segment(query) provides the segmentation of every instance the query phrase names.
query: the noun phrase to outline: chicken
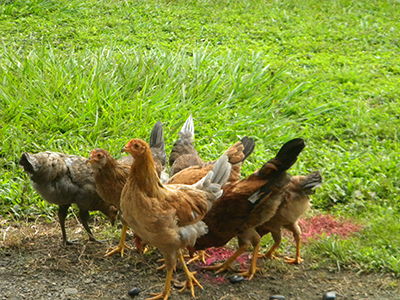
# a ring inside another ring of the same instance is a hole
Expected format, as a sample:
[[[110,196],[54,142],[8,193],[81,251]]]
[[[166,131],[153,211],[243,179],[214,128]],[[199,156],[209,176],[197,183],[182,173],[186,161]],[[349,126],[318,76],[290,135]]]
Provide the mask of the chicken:
[[[94,172],[94,177],[98,193],[105,202],[112,204],[120,210],[120,199],[122,191],[128,177],[133,159],[133,158],[130,154],[131,159],[124,158],[116,161],[107,150],[98,148],[92,151],[87,161],[92,165]],[[152,155],[156,165],[157,173],[160,177],[166,164],[166,156],[162,125],[160,121],[157,121],[153,128],[150,137],[150,147]],[[110,256],[118,252],[123,256],[125,249],[130,249],[125,243],[126,234],[128,226],[124,219],[122,217],[123,228],[119,245],[106,254],[106,256]],[[140,237],[135,234],[134,241],[139,252],[143,251],[143,244],[141,241]],[[129,165],[124,164],[122,163],[130,163]]]
[[[168,181],[169,177],[165,170],[166,170],[167,158],[165,148],[165,144],[163,130],[161,121],[157,121],[153,127],[150,137],[150,141],[149,144],[155,164],[158,175],[163,183]],[[130,155],[121,158],[116,161],[123,165],[131,165],[133,161],[133,157]]]
[[[268,252],[264,256],[268,258],[276,258],[273,254],[274,252],[280,244],[282,238],[281,231],[281,227],[284,227],[292,232],[296,243],[296,258],[286,258],[285,262],[292,264],[300,264],[303,260],[300,256],[300,240],[301,230],[298,224],[299,218],[311,207],[309,195],[316,193],[313,189],[319,187],[322,183],[322,178],[320,172],[316,171],[304,176],[294,176],[291,181],[285,189],[281,196],[283,200],[275,215],[268,221],[256,228],[258,235],[263,236],[270,232],[274,240],[274,244]]]
[[[224,195],[215,202],[212,208],[207,214],[203,220],[207,225],[209,229],[208,233],[197,240],[194,247],[187,247],[192,256],[194,251],[206,249],[210,247],[220,247],[224,245],[234,237],[238,237],[239,248],[225,263],[205,268],[205,269],[214,270],[218,273],[230,269],[233,261],[245,251],[250,244],[254,247],[253,256],[250,268],[240,273],[252,279],[256,271],[257,256],[260,245],[260,237],[256,231],[256,227],[268,221],[275,213],[281,203],[282,199],[281,195],[282,191],[290,181],[291,175],[285,172],[296,162],[298,156],[305,146],[303,139],[293,139],[285,144],[274,158],[265,163],[259,170],[242,180],[231,183],[223,187]],[[195,260],[201,258],[201,256],[193,259]]]
[[[231,165],[231,173],[227,183],[233,182],[241,179],[241,167],[243,163],[250,155],[254,151],[255,145],[254,140],[246,136],[232,146],[224,153],[228,156],[229,162]],[[196,165],[188,167],[182,170],[171,177],[167,182],[167,184],[193,184],[202,178],[214,167],[215,161],[214,162],[204,163],[201,165]]]
[[[178,134],[179,138],[175,143],[171,151],[170,158],[169,156],[170,172],[171,176],[172,176],[182,170],[191,166],[202,165],[205,163],[200,157],[193,144],[194,140],[194,128],[192,115],[190,115],[183,126],[181,130]]]
[[[88,225],[89,211],[99,210],[109,217],[112,224],[114,224],[117,214],[117,207],[105,202],[97,193],[92,168],[86,165],[86,159],[82,157],[47,151],[35,154],[23,153],[19,163],[30,178],[34,188],[47,202],[59,205],[58,215],[62,233],[63,245],[74,244],[66,239],[65,221],[69,208],[73,202],[78,206],[80,220],[88,234],[91,241],[96,241]]]
[[[222,155],[212,170],[202,179],[194,185],[163,185],[157,176],[149,147],[145,142],[139,139],[133,139],[126,144],[122,151],[129,152],[134,158],[128,179],[123,189],[121,197],[121,209],[123,217],[138,235],[147,243],[156,246],[164,256],[167,272],[167,276],[163,292],[156,294],[150,299],[168,299],[170,294],[170,286],[174,267],[178,257],[182,263],[187,280],[182,292],[189,287],[194,298],[194,284],[201,286],[186,266],[181,250],[187,246],[194,245],[197,238],[207,232],[207,228],[201,220],[211,207],[213,202],[222,195],[221,187],[229,177],[230,167],[226,154]]]

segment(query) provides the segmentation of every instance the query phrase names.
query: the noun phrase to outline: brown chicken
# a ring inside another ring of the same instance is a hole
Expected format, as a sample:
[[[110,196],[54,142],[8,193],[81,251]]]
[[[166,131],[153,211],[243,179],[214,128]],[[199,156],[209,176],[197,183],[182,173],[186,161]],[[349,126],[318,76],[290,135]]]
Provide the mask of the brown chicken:
[[[164,134],[163,132],[162,123],[158,120],[153,127],[150,137],[149,145],[151,150],[157,173],[163,183],[168,181],[169,177],[165,170],[166,170],[167,158],[165,148]],[[121,158],[116,161],[123,165],[131,165],[133,161],[133,157],[130,155]]]
[[[191,166],[202,165],[205,163],[200,157],[193,144],[194,140],[194,127],[192,115],[190,115],[183,126],[181,130],[178,134],[179,138],[175,143],[173,147],[169,158],[170,170],[170,175],[172,176],[182,170],[187,168]]]
[[[257,232],[261,237],[270,232],[274,240],[274,244],[268,252],[264,256],[268,258],[276,258],[273,254],[280,244],[282,239],[281,228],[284,227],[292,232],[296,243],[296,258],[285,258],[285,262],[292,264],[300,264],[303,260],[300,256],[300,240],[301,230],[298,224],[299,218],[311,207],[309,195],[316,193],[313,189],[322,185],[322,178],[320,172],[316,171],[311,173],[306,176],[294,176],[289,184],[285,188],[281,196],[283,200],[276,213],[271,219],[260,226],[256,228]]]
[[[88,225],[89,211],[99,210],[109,217],[112,224],[114,224],[117,214],[117,208],[102,200],[96,190],[92,168],[86,164],[86,159],[82,157],[47,151],[35,154],[23,153],[20,159],[20,164],[31,179],[34,188],[47,202],[59,205],[58,215],[62,233],[63,245],[69,245],[74,243],[67,240],[65,226],[65,220],[68,213],[68,208],[74,203],[78,206],[80,220],[88,234],[91,241],[96,241]]]
[[[241,167],[243,163],[249,156],[254,150],[255,146],[254,140],[246,136],[229,148],[225,153],[228,156],[229,162],[231,165],[231,172],[227,183],[240,180],[241,176]],[[210,162],[200,165],[196,165],[184,168],[184,169],[177,173],[168,180],[166,184],[193,184],[202,178],[214,167],[215,161],[214,162]]]
[[[145,142],[139,139],[134,139],[127,143],[123,150],[130,153],[134,159],[127,182],[124,187],[121,198],[121,209],[124,218],[133,229],[146,243],[156,246],[164,256],[167,272],[167,276],[163,292],[156,294],[151,299],[169,299],[172,274],[178,257],[182,263],[187,280],[185,286],[181,291],[190,288],[192,296],[194,296],[194,284],[201,286],[186,266],[181,250],[187,246],[194,245],[197,238],[207,232],[207,228],[201,220],[211,207],[213,202],[222,195],[221,187],[229,177],[230,167],[226,155],[221,156],[210,173],[194,185],[163,185],[157,176],[149,147]]]
[[[133,159],[133,158],[130,154],[131,159],[127,159],[123,156],[122,163],[130,162],[130,165],[122,164],[120,160],[115,160],[107,150],[101,149],[94,149],[91,153],[87,161],[92,165],[94,172],[94,177],[98,193],[106,202],[112,204],[120,210],[120,201],[122,190],[128,177]],[[160,177],[166,164],[166,156],[162,125],[160,121],[157,121],[153,128],[150,137],[150,149],[155,163],[158,176]],[[120,242],[119,245],[106,254],[106,256],[110,256],[118,252],[123,256],[125,249],[130,249],[125,243],[126,234],[128,226],[124,219],[121,218],[123,225]],[[144,246],[139,236],[135,234],[134,241],[139,252],[142,252]]]
[[[254,246],[253,256],[250,268],[240,274],[252,279],[256,271],[257,257],[260,245],[260,237],[256,231],[256,227],[264,223],[273,217],[282,200],[281,194],[283,189],[290,181],[291,175],[285,172],[296,162],[298,156],[305,146],[302,139],[293,139],[285,144],[274,158],[265,163],[260,169],[248,177],[242,180],[234,182],[223,187],[223,196],[215,202],[212,208],[208,213],[203,220],[207,225],[209,229],[208,233],[197,239],[196,243],[194,247],[188,247],[189,252],[193,255],[194,251],[206,249],[210,247],[220,247],[224,245],[234,237],[238,237],[239,248],[225,263],[206,268],[206,269],[215,270],[219,273],[231,267],[232,262],[246,250],[250,244]]]

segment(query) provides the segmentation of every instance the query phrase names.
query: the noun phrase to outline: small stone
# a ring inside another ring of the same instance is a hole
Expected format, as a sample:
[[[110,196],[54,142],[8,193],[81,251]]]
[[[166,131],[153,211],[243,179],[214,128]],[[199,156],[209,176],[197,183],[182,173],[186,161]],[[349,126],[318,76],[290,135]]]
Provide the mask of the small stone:
[[[229,278],[229,279],[231,283],[236,283],[240,282],[244,280],[244,277],[241,275],[235,275]]]
[[[274,295],[270,296],[269,300],[285,300],[285,297],[281,295]]]
[[[138,295],[139,295],[140,291],[138,288],[134,288],[132,289],[128,292],[128,294],[129,296],[134,297]]]
[[[336,293],[332,291],[333,292],[328,292],[323,295],[322,299],[325,300],[335,300],[336,298]]]
[[[75,288],[65,288],[64,291],[65,294],[77,294],[78,292],[79,291]]]

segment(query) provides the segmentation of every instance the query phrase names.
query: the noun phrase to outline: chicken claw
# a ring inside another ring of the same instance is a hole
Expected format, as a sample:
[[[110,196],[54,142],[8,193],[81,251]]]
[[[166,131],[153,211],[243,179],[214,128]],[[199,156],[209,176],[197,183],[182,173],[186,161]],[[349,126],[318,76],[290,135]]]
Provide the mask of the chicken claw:
[[[131,250],[131,248],[125,244],[126,233],[127,231],[128,225],[124,224],[122,230],[121,238],[119,243],[117,247],[112,248],[110,249],[113,249],[104,256],[108,257],[118,252],[122,253],[121,254],[121,257],[123,257],[125,248],[126,249]]]
[[[205,265],[206,263],[206,262],[205,258],[208,257],[212,257],[204,251],[202,250],[200,250],[197,255],[196,255],[188,261],[187,260],[187,264],[190,264],[196,261],[200,261],[204,263]]]
[[[285,257],[284,258],[286,263],[291,264],[299,264],[305,260],[300,257],[293,258]]]
[[[112,249],[111,250],[111,251],[105,254],[105,257],[109,257],[114,254],[120,252],[122,258],[124,255],[124,251],[125,249],[130,250],[132,249],[124,243],[117,245],[119,246],[109,248],[108,250]]]
[[[194,285],[198,285],[202,290],[204,288],[202,286],[194,276],[197,273],[195,272],[190,272],[186,265],[184,258],[181,252],[180,253],[179,258],[182,264],[187,280],[184,287],[180,290],[179,289],[179,293],[181,293],[185,291],[189,286],[190,288],[192,297],[194,298],[195,296],[194,289]]]

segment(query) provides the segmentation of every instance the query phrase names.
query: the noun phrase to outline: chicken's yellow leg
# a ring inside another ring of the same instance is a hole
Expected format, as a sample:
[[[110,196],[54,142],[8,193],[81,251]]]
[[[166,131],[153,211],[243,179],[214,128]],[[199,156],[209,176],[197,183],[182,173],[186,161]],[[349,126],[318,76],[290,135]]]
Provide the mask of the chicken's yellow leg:
[[[120,241],[117,247],[111,248],[113,249],[104,256],[108,257],[118,252],[122,253],[121,254],[121,257],[123,257],[124,253],[125,248],[126,249],[130,250],[131,248],[126,245],[125,242],[128,225],[124,224],[122,230]]]
[[[240,273],[240,275],[247,277],[248,277],[248,280],[251,280],[256,272],[258,270],[257,265],[258,254],[260,246],[260,243],[258,243],[255,248],[254,246],[253,255],[250,267],[249,269],[245,271]]]
[[[205,267],[202,269],[209,270],[216,270],[215,274],[218,274],[228,269],[235,271],[231,266],[232,262],[236,260],[241,254],[247,250],[248,246],[249,245],[244,245],[237,249],[237,250],[229,259],[222,264],[218,264],[213,266]]]
[[[145,300],[154,300],[163,298],[163,300],[167,300],[168,299],[171,292],[170,285],[171,287],[171,282],[172,278],[173,270],[168,270],[165,284],[164,289],[162,293],[158,293],[150,294],[154,296],[155,297],[148,298]]]
[[[291,264],[300,264],[303,260],[300,255],[300,238],[299,238],[297,239],[296,240],[296,258],[293,258],[285,257],[285,262]]]
[[[203,288],[201,285],[194,276],[197,273],[195,272],[190,272],[186,264],[183,256],[181,251],[179,251],[179,258],[183,267],[187,280],[185,286],[179,291],[180,293],[184,291],[185,291],[189,286],[191,290],[191,294],[193,298],[195,297],[194,288],[194,284],[198,285],[202,290]]]

